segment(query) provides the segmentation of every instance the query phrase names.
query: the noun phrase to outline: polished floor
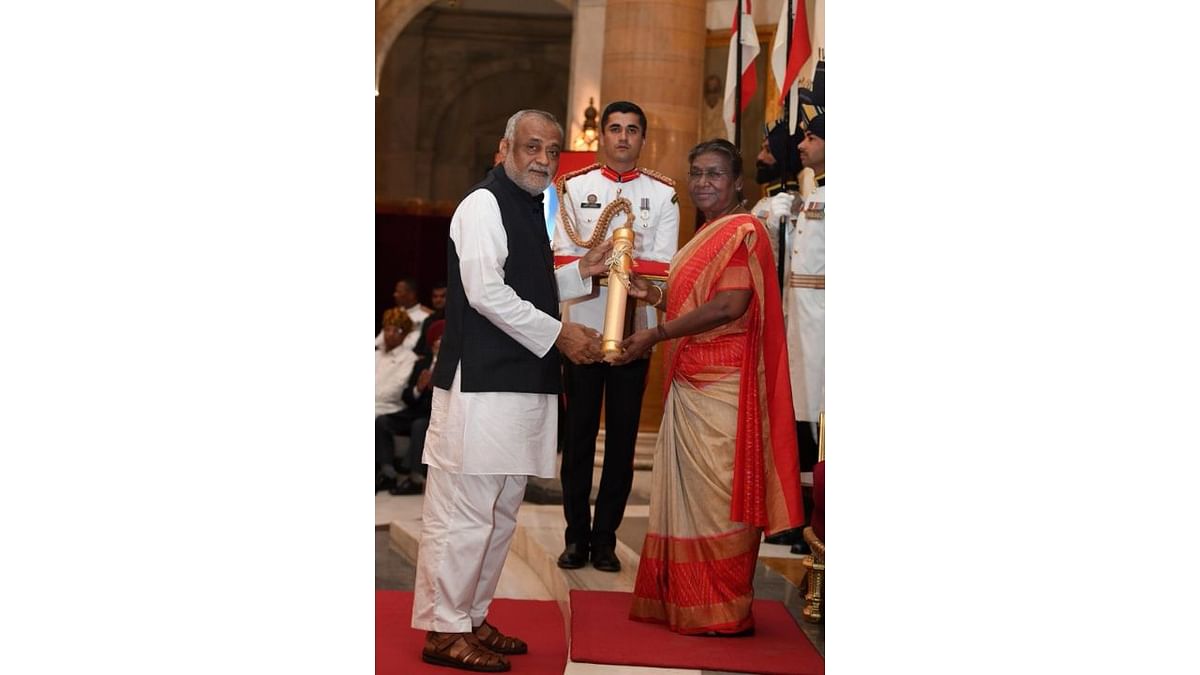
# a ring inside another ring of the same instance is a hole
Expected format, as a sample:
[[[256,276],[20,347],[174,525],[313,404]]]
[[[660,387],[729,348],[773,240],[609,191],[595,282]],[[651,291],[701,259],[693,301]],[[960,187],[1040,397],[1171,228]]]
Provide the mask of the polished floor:
[[[618,556],[623,564],[621,572],[614,574],[594,570],[589,566],[576,570],[561,570],[554,563],[562,548],[564,526],[560,503],[554,503],[561,493],[556,481],[534,479],[520,512],[517,532],[497,590],[497,597],[557,600],[563,605],[570,589],[631,591],[645,527],[648,508],[649,469],[635,471],[634,485],[618,535]],[[375,503],[376,511],[376,589],[411,590],[420,529],[422,496],[394,496],[378,492]],[[754,585],[756,597],[782,601],[819,652],[824,653],[824,626],[807,623],[799,617],[804,597],[795,585],[801,576],[801,556],[792,554],[788,547],[762,543]],[[716,675],[719,671],[705,671],[613,666],[568,662],[565,672],[570,675]],[[594,487],[600,481],[597,467]]]

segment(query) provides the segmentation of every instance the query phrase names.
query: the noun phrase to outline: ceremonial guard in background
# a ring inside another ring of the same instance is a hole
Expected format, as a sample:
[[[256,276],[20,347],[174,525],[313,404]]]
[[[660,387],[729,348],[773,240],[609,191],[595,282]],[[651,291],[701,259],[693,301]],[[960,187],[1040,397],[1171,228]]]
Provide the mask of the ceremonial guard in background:
[[[824,400],[824,302],[825,272],[824,254],[825,198],[824,116],[823,112],[808,122],[798,146],[801,163],[815,173],[816,188],[801,201],[796,218],[788,235],[788,272],[785,308],[793,400],[796,417],[801,471],[810,471],[817,460],[817,424]]]
[[[572,570],[592,561],[594,568],[615,573],[621,566],[615,554],[616,536],[633,480],[633,459],[650,354],[624,365],[564,363],[564,392],[566,399],[566,435],[561,466],[564,512],[567,524],[564,550],[557,564]],[[642,276],[666,278],[669,263],[678,246],[679,212],[673,180],[636,164],[646,135],[646,115],[635,103],[620,101],[606,105],[601,118],[600,144],[606,160],[558,178],[559,215],[553,241],[556,265],[567,264],[609,238],[612,231],[626,224],[618,199],[627,200],[635,217],[634,270]],[[602,332],[609,288],[597,284],[588,296],[562,303],[562,320],[579,323]],[[589,506],[601,406],[606,411],[604,462],[593,520]],[[656,309],[648,303],[629,301],[625,335],[657,324]]]
[[[779,246],[780,223],[789,219],[793,202],[799,189],[797,174],[801,170],[797,148],[801,136],[789,134],[787,120],[780,120],[767,130],[760,152],[756,159],[756,181],[763,188],[763,197],[751,208],[751,213],[763,222],[771,241],[770,247],[777,264],[783,254]]]

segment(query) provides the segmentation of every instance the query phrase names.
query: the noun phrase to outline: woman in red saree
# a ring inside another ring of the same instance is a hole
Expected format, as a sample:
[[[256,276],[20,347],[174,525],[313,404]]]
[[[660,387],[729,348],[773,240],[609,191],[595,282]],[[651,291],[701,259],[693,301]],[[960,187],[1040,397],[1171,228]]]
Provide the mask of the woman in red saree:
[[[648,528],[637,573],[631,619],[665,624],[683,634],[730,635],[752,631],[753,578],[763,529],[770,534],[802,525],[804,520],[781,301],[769,239],[763,225],[740,206],[741,157],[732,144],[721,139],[698,144],[689,155],[689,192],[706,223],[674,257],[665,293],[634,276],[630,295],[666,308],[665,322],[627,337],[619,362],[636,358],[659,341],[671,340],[665,363],[668,393],[654,461]]]

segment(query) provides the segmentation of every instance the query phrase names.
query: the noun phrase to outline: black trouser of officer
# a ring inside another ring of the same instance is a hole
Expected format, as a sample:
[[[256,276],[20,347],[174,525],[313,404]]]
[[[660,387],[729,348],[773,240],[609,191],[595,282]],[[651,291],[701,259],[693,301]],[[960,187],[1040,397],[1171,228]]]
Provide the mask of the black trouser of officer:
[[[633,461],[649,359],[639,359],[624,365],[588,364],[580,365],[564,360],[564,392],[566,396],[566,438],[563,448],[560,477],[562,481],[564,513],[567,524],[564,541],[590,547],[615,547],[617,529],[621,522],[633,479]],[[593,522],[589,506],[602,399],[604,404],[606,433],[603,466]]]
[[[817,438],[818,426],[816,422],[796,421],[796,428],[797,441],[799,456],[799,471],[804,472],[811,472],[819,456],[819,450]]]

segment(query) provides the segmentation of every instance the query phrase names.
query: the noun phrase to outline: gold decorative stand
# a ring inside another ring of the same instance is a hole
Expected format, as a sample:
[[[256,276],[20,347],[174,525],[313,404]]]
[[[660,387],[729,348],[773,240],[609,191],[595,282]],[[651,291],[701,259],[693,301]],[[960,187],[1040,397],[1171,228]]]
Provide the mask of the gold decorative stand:
[[[818,537],[811,526],[806,526],[803,531],[803,537],[812,552],[812,556],[804,558],[803,564],[806,570],[806,582],[805,605],[802,611],[805,620],[811,623],[819,623],[823,621],[823,586],[825,566],[825,545]],[[818,427],[818,461],[824,462],[825,458],[825,436],[824,411],[819,414]]]
[[[805,527],[803,531],[803,538],[813,552],[813,556],[806,556],[802,562],[806,570],[806,580],[805,605],[802,610],[805,620],[811,623],[820,623],[823,619],[823,585],[825,565],[824,560],[824,545],[816,536],[811,527]]]

